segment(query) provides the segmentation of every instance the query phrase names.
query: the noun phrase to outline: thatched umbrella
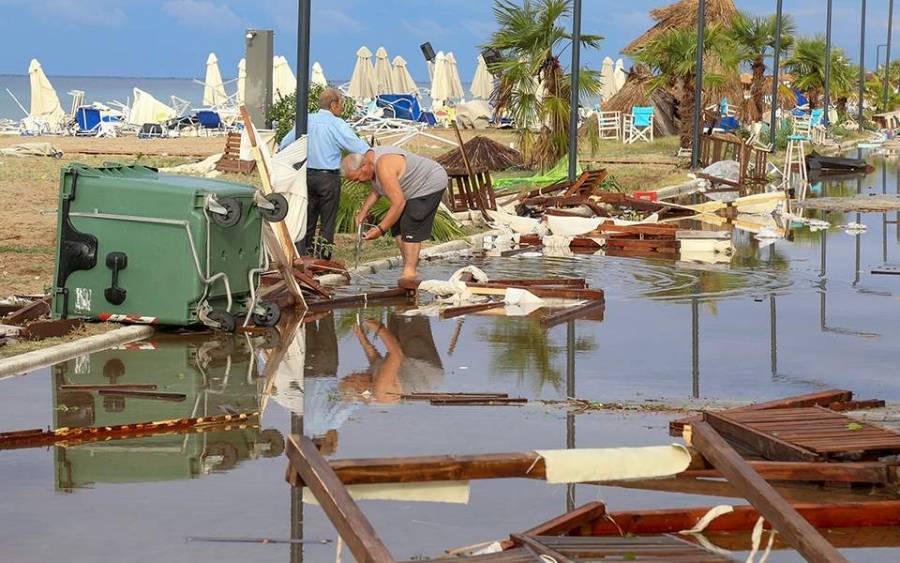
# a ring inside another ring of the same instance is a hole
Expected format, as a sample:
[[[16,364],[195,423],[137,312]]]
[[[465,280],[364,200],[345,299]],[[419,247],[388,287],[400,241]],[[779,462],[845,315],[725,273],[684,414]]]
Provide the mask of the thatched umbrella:
[[[679,0],[678,2],[659,8],[650,11],[650,15],[656,23],[650,29],[627,45],[622,52],[629,55],[633,55],[661,33],[670,29],[696,27],[697,23],[698,0]],[[733,0],[706,0],[706,21],[707,25],[714,23],[727,25],[738,11]]]
[[[475,169],[486,169],[492,171],[502,171],[510,168],[523,166],[523,155],[514,149],[505,146],[484,136],[476,136],[463,144],[471,167]],[[465,170],[465,166],[460,149],[456,148],[436,159],[446,170]]]
[[[651,89],[650,84],[653,77],[649,70],[641,65],[635,65],[628,74],[625,84],[613,97],[603,103],[603,111],[618,111],[629,114],[634,106],[651,106],[655,107],[654,124],[654,134],[658,136],[664,136],[676,134],[678,130],[676,125],[675,116],[676,97],[664,88]]]

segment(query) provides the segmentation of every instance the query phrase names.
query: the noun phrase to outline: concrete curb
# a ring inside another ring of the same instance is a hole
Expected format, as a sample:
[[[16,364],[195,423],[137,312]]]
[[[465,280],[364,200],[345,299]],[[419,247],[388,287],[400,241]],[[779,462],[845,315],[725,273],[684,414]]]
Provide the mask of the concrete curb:
[[[466,237],[466,238],[449,241],[422,250],[420,258],[426,260],[439,259],[460,254],[468,249],[481,247],[485,236],[491,234],[500,234],[498,230],[492,230]],[[399,255],[363,263],[359,267],[347,270],[351,277],[369,275],[385,270],[399,268],[403,262]],[[316,278],[321,285],[332,287],[346,284],[346,278],[339,274],[327,274]]]
[[[133,325],[115,329],[106,333],[87,337],[71,342],[61,344],[44,349],[29,352],[0,360],[0,379],[43,367],[96,351],[146,338],[154,333],[154,327],[143,325]]]

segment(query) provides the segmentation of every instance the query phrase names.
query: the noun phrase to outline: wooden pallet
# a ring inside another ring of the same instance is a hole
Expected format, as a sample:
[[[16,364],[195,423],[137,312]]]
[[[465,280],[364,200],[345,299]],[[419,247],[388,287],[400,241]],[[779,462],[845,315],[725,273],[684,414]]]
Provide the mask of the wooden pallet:
[[[830,459],[870,459],[900,453],[900,433],[848,417],[820,406],[776,409],[754,411],[734,411],[722,413],[705,413],[703,418],[731,443],[772,460],[781,461],[826,461]]]
[[[224,172],[229,172],[245,174],[252,173],[256,168],[256,161],[240,160],[241,133],[235,132],[229,132],[226,137],[226,142],[223,156],[216,165],[216,170]]]

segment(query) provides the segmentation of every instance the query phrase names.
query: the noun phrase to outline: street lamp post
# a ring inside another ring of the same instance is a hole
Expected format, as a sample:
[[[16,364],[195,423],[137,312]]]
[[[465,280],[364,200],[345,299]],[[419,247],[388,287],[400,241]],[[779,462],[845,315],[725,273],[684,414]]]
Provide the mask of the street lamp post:
[[[298,9],[298,32],[297,55],[297,83],[295,117],[295,135],[297,140],[307,133],[308,125],[309,68],[311,0],[299,0]]]
[[[699,0],[698,4],[697,23],[697,42],[695,71],[694,111],[692,137],[692,168],[695,169],[699,168],[700,154],[700,138],[702,123],[702,98],[703,72],[703,63],[705,43],[705,0]]]
[[[776,11],[776,29],[775,44],[773,56],[773,79],[771,93],[770,134],[770,143],[774,146],[776,142],[776,138],[778,126],[776,122],[777,118],[776,111],[777,107],[779,80],[782,31],[783,0],[778,0]]]
[[[571,72],[570,103],[568,173],[569,182],[574,182],[577,169],[578,154],[577,131],[578,127],[580,56],[582,0],[575,0],[573,11],[572,54]]]
[[[824,84],[824,108],[823,122],[827,128],[829,124],[830,100],[830,85],[831,63],[832,35],[832,19],[833,11],[832,0],[827,0],[826,31],[826,40],[825,67],[824,71],[825,75]]]
[[[864,118],[865,71],[865,39],[866,17],[866,0],[861,0],[861,16],[860,39],[860,69],[858,91],[858,125],[860,132],[863,128]]]

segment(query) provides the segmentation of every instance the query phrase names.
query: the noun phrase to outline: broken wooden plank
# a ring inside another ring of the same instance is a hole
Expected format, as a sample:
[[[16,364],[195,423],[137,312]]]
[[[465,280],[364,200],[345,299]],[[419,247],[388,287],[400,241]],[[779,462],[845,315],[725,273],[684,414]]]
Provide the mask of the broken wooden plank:
[[[528,398],[489,398],[467,397],[455,397],[453,398],[432,399],[429,405],[436,406],[505,406],[527,404]]]
[[[101,389],[97,392],[102,396],[117,396],[144,399],[153,400],[161,400],[175,402],[181,402],[185,400],[187,395],[183,393],[165,392],[140,390],[118,389]]]
[[[500,284],[491,282],[489,283],[470,283],[465,285],[471,288],[494,289],[506,289],[511,288],[526,289],[533,294],[538,297],[601,301],[605,300],[603,290],[589,289],[567,288],[548,288],[514,284]]]
[[[691,424],[692,443],[747,499],[772,525],[785,539],[789,544],[808,560],[817,561],[842,562],[848,560],[835,548],[755,471],[747,463],[716,431],[713,426],[704,421]]]
[[[530,286],[543,286],[548,287],[571,286],[582,288],[587,288],[587,283],[585,278],[568,278],[562,277],[560,278],[537,278],[515,279],[500,278],[496,279],[491,279],[490,283],[505,285]]]
[[[37,299],[13,312],[4,319],[4,323],[12,325],[21,326],[27,322],[41,317],[50,313],[50,304],[51,298],[48,296],[43,298]]]
[[[606,507],[604,503],[598,501],[594,501],[586,504],[574,510],[551,519],[528,530],[524,534],[535,536],[539,535],[544,536],[567,535],[579,529],[588,528],[593,521],[600,519],[606,514]]]
[[[114,390],[154,390],[158,388],[157,384],[65,384],[57,386],[59,390],[69,390],[74,391],[78,390],[85,391]]]
[[[600,320],[602,320],[602,315],[601,311],[606,307],[604,301],[588,301],[583,304],[565,308],[553,312],[548,315],[541,317],[540,322],[542,328],[548,329],[570,320],[588,317],[593,317],[595,313],[600,313]]]
[[[293,468],[299,475],[306,487],[311,491],[356,560],[362,563],[389,563],[394,561],[392,556],[328,462],[319,452],[312,441],[307,437],[302,435],[291,435],[288,439],[287,455]]]
[[[703,416],[703,421],[691,423],[691,437],[694,425],[705,422],[714,428],[721,436],[729,441],[758,454],[767,459],[775,461],[803,461],[808,462],[823,461],[822,457],[814,452],[736,422],[718,413],[706,412]]]
[[[575,561],[532,537],[520,534],[510,534],[510,538],[513,543],[517,545],[522,545],[540,556],[539,560],[544,561],[545,556],[559,563],[575,563]]]
[[[491,302],[444,308],[440,313],[440,318],[444,319],[448,319],[481,312],[504,306],[502,302],[491,301]]]
[[[456,398],[461,397],[468,398],[493,399],[508,398],[508,393],[470,392],[418,392],[409,394],[401,394],[401,400],[419,400],[428,401],[436,399]]]
[[[886,403],[884,400],[876,399],[871,399],[869,400],[836,401],[827,405],[827,409],[834,411],[847,411],[872,409],[885,407]]]
[[[57,320],[38,320],[30,322],[20,332],[19,337],[28,340],[36,341],[43,340],[47,338],[62,337],[80,328],[84,325],[83,319],[59,319]]]
[[[372,302],[381,301],[406,297],[408,293],[406,289],[398,287],[386,290],[334,297],[331,299],[308,302],[309,307],[312,311],[317,310],[328,309],[365,304]]]

